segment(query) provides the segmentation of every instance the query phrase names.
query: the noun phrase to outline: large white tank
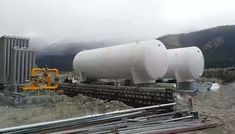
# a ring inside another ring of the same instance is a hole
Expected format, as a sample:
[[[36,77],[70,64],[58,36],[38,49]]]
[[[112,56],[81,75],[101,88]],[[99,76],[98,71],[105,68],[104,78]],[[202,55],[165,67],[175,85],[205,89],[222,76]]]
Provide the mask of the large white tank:
[[[193,80],[193,79],[197,79],[203,74],[204,66],[204,59],[202,51],[197,47],[187,47],[183,48],[171,49],[166,50],[168,51],[168,55],[169,65],[165,78],[176,78],[177,82],[189,82]]]
[[[144,41],[127,44],[102,48],[90,50],[85,50],[80,52],[76,55],[74,59],[73,64],[74,71],[79,72],[82,76],[84,78],[90,77],[95,78],[100,78],[121,79],[133,79],[135,84],[140,83],[147,83],[154,82],[154,80],[161,78],[165,75],[168,67],[168,63],[167,56],[168,56],[166,48],[163,43],[157,40],[147,40],[149,41]]]

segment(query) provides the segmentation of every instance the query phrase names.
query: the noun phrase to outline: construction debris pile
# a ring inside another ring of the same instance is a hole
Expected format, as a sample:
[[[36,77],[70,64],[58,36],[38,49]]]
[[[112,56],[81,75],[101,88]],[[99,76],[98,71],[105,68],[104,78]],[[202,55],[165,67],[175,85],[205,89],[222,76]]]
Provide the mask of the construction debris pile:
[[[196,112],[191,112],[188,110],[172,112],[168,110],[177,103],[169,103],[165,104],[143,107],[130,109],[102,114],[90,116],[86,116],[78,118],[72,118],[63,120],[59,120],[52,122],[47,122],[28,125],[4,129],[0,129],[0,132],[7,133],[50,133],[54,132],[63,133],[92,133],[101,134],[106,133],[123,134],[142,133],[140,134],[158,133],[160,134],[185,132],[199,130],[207,128],[212,128],[218,126],[218,123],[214,122],[208,122],[202,123],[198,118]]]
[[[8,127],[13,126],[17,126],[27,124],[42,122],[47,121],[51,121],[59,119],[63,119],[71,117],[75,117],[79,116],[90,115],[107,112],[128,109],[132,107],[126,105],[122,102],[114,101],[107,102],[103,100],[97,99],[91,97],[87,97],[82,95],[78,95],[78,96],[70,98],[68,96],[63,102],[55,103],[57,104],[48,103],[47,105],[34,107],[17,107],[19,108],[4,105],[0,106],[0,128]]]
[[[68,98],[64,101],[56,104],[49,104],[45,106],[32,108],[17,108],[6,106],[0,106],[0,122],[1,122],[0,126],[1,128],[5,127],[22,125],[41,122],[80,116],[96,114],[125,109],[129,109],[132,108],[126,105],[121,102],[115,101],[107,102],[103,100],[97,99],[91,97],[87,97],[82,95],[79,95],[72,98]],[[226,85],[222,85],[220,89],[215,91],[198,92],[197,95],[193,96],[185,95],[187,96],[176,96],[177,104],[176,109],[187,109],[190,104],[187,100],[191,98],[192,100],[193,110],[199,112],[199,122],[218,122],[220,125],[223,124],[222,126],[205,130],[200,130],[199,133],[203,134],[216,133],[214,134],[228,133],[232,133],[235,131],[233,126],[235,125],[235,109],[234,105],[235,87],[235,83]]]

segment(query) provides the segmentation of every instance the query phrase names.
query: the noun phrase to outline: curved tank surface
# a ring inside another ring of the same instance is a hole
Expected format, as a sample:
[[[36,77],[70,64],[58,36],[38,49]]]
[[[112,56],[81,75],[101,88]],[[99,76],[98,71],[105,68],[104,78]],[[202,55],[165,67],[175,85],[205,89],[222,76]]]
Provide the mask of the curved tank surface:
[[[197,47],[186,47],[184,48],[168,49],[168,55],[169,65],[165,78],[176,78],[177,82],[189,82],[193,80],[193,79],[197,79],[203,74],[204,66],[204,59],[202,51]]]
[[[167,70],[168,66],[167,54],[167,50],[163,43],[157,40],[150,40],[138,42],[122,45],[108,47],[82,51],[77,54],[74,59],[73,64],[74,71],[80,73],[84,79],[88,77],[95,78],[123,79],[132,79],[135,84],[140,83],[150,83],[157,79],[162,78],[165,74]]]

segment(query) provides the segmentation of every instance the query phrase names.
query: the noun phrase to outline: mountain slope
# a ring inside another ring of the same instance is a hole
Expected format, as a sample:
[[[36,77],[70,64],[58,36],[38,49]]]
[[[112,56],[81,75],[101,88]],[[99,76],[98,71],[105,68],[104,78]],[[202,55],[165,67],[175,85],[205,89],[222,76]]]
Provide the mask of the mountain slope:
[[[87,49],[85,50],[96,48],[103,47],[116,44],[118,43],[108,42],[78,42],[76,43],[59,43],[53,44],[39,51],[38,52],[36,59],[36,64],[40,67],[44,67],[44,65],[46,65],[51,68],[57,68],[61,71],[71,71],[73,70],[72,65],[73,59],[77,53],[81,51]]]
[[[163,42],[166,46],[168,48],[186,47],[191,46],[198,46],[203,52],[205,60],[205,68],[213,68],[224,67],[235,66],[235,24],[230,26],[222,26],[204,30],[183,34],[168,35],[157,38]],[[77,43],[60,43],[51,45],[45,49],[41,50],[38,55],[36,60],[36,64],[42,68],[45,64],[49,67],[56,67],[63,71],[72,71],[72,64],[74,56],[80,51],[86,49],[90,49],[108,46],[122,44],[119,42],[79,42]]]
[[[203,52],[205,60],[205,67],[208,68],[214,68],[223,67],[234,66],[235,64],[235,25],[230,25],[232,26],[222,26],[204,30],[199,31],[185,34],[168,35],[157,38],[160,40],[169,48],[185,47],[192,46],[196,46],[200,48]]]

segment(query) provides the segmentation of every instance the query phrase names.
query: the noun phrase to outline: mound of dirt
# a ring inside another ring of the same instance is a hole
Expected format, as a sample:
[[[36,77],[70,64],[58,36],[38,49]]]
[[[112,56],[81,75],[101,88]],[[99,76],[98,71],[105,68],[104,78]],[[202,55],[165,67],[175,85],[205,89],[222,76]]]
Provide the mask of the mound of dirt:
[[[81,95],[76,96],[71,98],[67,97],[63,102],[61,102],[54,104],[48,104],[44,106],[27,107],[20,107],[4,106],[0,106],[0,128],[8,127],[13,126],[17,126],[27,124],[49,121],[68,118],[72,117],[76,117],[80,116],[97,114],[102,113],[114,111],[128,109],[132,107],[128,106],[121,102],[117,101],[113,101],[107,102],[103,100],[98,99]]]

